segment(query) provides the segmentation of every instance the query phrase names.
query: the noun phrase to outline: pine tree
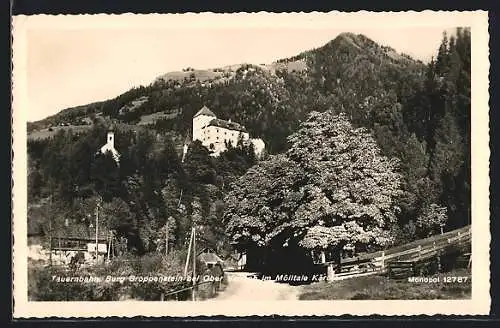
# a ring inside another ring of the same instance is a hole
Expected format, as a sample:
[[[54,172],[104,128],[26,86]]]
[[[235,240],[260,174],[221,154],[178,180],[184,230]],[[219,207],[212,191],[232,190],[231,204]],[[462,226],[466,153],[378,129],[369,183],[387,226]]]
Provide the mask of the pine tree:
[[[444,76],[447,72],[449,68],[449,53],[448,42],[447,33],[443,31],[443,35],[441,43],[438,52],[435,69],[436,74],[441,77]]]

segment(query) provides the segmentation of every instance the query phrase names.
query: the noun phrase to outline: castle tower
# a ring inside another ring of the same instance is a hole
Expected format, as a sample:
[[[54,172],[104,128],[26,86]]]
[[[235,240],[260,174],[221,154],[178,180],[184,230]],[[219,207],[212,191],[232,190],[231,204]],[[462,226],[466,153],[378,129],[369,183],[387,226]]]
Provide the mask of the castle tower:
[[[200,140],[200,142],[203,138],[203,128],[209,124],[212,120],[216,118],[216,116],[208,107],[204,106],[194,115],[193,120],[193,127],[192,140]]]

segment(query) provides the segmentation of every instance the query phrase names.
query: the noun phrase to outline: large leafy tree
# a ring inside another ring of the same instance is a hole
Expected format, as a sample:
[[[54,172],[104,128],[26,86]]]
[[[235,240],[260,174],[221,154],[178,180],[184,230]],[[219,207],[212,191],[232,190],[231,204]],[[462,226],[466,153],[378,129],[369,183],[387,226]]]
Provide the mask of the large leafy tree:
[[[285,227],[293,223],[294,211],[297,207],[298,201],[304,197],[304,191],[300,189],[300,181],[304,175],[304,171],[284,155],[275,155],[251,168],[248,172],[231,185],[232,190],[226,195],[225,200],[226,205],[223,218],[227,225],[227,231],[241,248],[251,247],[252,245],[261,246],[269,246],[272,242],[276,242],[276,236],[287,228]]]
[[[297,246],[306,249],[326,250],[338,256],[343,249],[353,247],[360,251],[376,246],[381,246],[392,243],[391,226],[396,220],[394,201],[400,194],[400,176],[397,172],[397,162],[382,156],[376,142],[366,129],[353,127],[344,114],[336,115],[329,111],[323,113],[312,112],[298,130],[288,138],[291,147],[285,155],[271,156],[269,160],[260,162],[232,185],[232,190],[225,199],[227,204],[224,217],[227,222],[227,231],[241,248],[255,245],[269,247]]]

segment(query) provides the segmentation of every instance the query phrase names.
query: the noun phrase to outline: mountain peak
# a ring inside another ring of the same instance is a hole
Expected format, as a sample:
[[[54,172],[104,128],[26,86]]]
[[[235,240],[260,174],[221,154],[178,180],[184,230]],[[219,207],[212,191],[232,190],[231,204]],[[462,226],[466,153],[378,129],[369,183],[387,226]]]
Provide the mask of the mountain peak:
[[[365,36],[361,34],[355,34],[351,32],[343,32],[334,39],[325,45],[326,46],[336,47],[345,46],[353,47],[359,50],[364,49],[368,45],[372,45],[377,43]]]
[[[358,35],[352,32],[343,32],[341,33],[333,40],[338,39],[355,39]]]
[[[391,47],[380,44],[362,34],[357,34],[350,32],[343,32],[323,46],[312,51],[312,53],[316,53],[320,52],[332,56],[346,51],[353,54],[363,54],[380,58],[389,58],[390,61],[402,63],[406,63],[415,62],[413,58],[403,54],[399,54],[396,50]]]

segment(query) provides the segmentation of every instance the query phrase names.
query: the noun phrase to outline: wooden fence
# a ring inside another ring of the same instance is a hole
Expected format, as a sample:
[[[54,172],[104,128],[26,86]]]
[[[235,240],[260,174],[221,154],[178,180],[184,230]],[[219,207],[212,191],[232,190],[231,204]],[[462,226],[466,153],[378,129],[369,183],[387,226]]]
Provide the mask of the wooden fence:
[[[438,258],[443,255],[447,255],[453,247],[460,247],[471,243],[471,227],[467,226],[462,228],[412,242],[385,250],[371,253],[361,254],[357,256],[344,259],[341,258],[340,267],[337,267],[337,263],[333,261],[322,263],[327,269],[329,280],[338,280],[365,275],[378,274],[386,272],[395,277],[395,272],[414,272],[418,264],[427,261]],[[337,272],[334,273],[335,268]]]

